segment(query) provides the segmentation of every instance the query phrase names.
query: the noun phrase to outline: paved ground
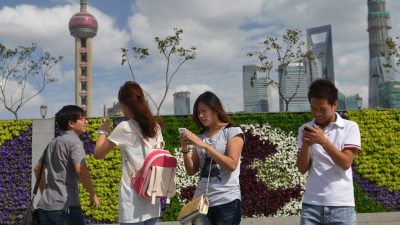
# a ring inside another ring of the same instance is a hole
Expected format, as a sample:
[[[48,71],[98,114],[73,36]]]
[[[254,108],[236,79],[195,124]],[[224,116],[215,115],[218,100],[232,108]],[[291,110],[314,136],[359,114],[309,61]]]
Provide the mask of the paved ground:
[[[357,225],[400,225],[400,212],[390,212],[388,213],[362,213],[357,215],[358,221]],[[242,225],[298,225],[300,219],[296,215],[291,217],[277,217],[269,218],[271,217],[249,218],[243,218],[241,224]],[[158,225],[179,225],[180,223],[176,221],[171,222],[159,222]]]

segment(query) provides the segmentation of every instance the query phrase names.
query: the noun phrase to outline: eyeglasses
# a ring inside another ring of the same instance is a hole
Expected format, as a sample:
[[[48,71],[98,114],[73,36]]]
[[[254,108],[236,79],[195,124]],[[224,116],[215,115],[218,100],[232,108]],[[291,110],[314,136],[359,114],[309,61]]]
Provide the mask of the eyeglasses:
[[[85,123],[89,121],[88,120],[86,117],[83,117],[76,119],[79,120]]]

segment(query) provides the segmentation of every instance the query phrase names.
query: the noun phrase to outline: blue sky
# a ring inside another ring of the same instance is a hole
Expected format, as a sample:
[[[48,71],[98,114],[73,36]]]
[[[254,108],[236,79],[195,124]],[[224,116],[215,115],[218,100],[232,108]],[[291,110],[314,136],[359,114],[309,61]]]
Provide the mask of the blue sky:
[[[336,85],[347,95],[361,93],[366,107],[368,92],[368,56],[367,9],[367,0],[201,0],[88,0],[88,11],[97,18],[99,30],[94,40],[93,105],[94,117],[103,116],[103,106],[117,101],[116,95],[120,85],[132,78],[127,67],[121,65],[120,47],[129,48],[135,46],[149,47],[151,56],[148,60],[137,63],[135,68],[136,80],[159,102],[162,96],[165,62],[155,47],[154,37],[158,36],[162,38],[172,34],[174,26],[183,29],[182,42],[183,47],[197,46],[197,59],[185,63],[172,82],[168,96],[161,110],[161,114],[173,114],[173,93],[177,91],[190,91],[192,104],[198,95],[207,90],[215,92],[222,100],[227,110],[233,112],[243,110],[242,89],[242,66],[248,64],[256,64],[257,60],[246,57],[246,52],[259,47],[259,43],[268,36],[283,34],[286,28],[297,28],[303,32],[303,41],[306,28],[332,24],[332,30]],[[55,55],[65,56],[63,62],[53,71],[59,78],[58,82],[48,87],[19,111],[20,118],[40,118],[39,108],[40,104],[48,104],[48,117],[52,117],[63,105],[74,104],[74,41],[68,30],[68,20],[79,11],[79,0],[0,0],[0,42],[8,47],[27,46],[34,42],[41,48]],[[387,9],[391,16],[391,25],[390,36],[400,36],[400,0],[387,0]],[[275,112],[279,109],[276,91],[272,91],[271,109]],[[0,106],[0,120],[13,119],[13,115]]]

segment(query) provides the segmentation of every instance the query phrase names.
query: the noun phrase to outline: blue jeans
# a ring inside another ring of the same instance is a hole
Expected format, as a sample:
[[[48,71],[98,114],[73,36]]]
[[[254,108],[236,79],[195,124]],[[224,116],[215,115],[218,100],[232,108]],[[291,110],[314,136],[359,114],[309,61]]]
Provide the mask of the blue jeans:
[[[135,223],[120,223],[120,225],[154,225],[158,222],[159,218],[157,217],[144,221]]]
[[[237,199],[229,203],[212,207],[209,208],[207,216],[203,217],[202,222],[201,220],[202,225],[238,225],[240,224],[242,212],[241,207],[241,201]]]
[[[38,209],[39,211],[39,218],[41,225],[85,225],[85,221],[84,218],[83,213],[80,207],[76,206],[72,206],[67,210],[48,210]]]
[[[300,225],[356,225],[357,221],[355,208],[347,206],[326,206],[312,205],[304,203],[302,204],[301,221]]]

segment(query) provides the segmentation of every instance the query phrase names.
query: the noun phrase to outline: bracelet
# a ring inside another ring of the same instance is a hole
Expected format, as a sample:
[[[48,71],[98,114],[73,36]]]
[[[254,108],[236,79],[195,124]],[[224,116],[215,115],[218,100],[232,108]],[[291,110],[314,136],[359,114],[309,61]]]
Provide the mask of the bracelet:
[[[188,154],[190,152],[188,151],[182,151],[183,154]]]
[[[108,134],[109,133],[103,130],[99,130],[97,131],[96,132],[96,133],[101,135],[104,134],[107,136]]]

